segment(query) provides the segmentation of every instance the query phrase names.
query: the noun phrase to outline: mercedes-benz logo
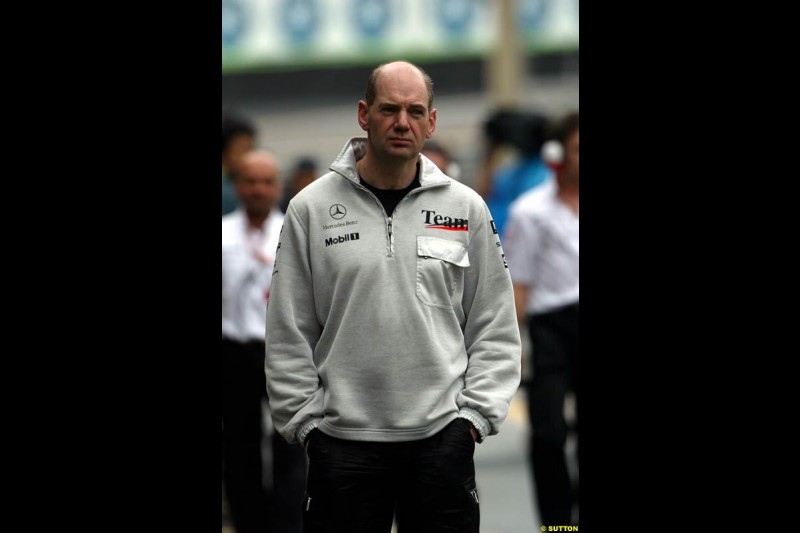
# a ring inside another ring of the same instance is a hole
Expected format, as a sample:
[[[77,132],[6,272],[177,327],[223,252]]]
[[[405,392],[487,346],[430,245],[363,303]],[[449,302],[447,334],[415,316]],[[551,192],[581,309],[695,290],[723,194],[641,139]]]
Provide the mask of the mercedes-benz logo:
[[[339,204],[333,204],[330,208],[329,213],[332,218],[336,220],[343,218],[346,214],[347,210],[343,205]]]

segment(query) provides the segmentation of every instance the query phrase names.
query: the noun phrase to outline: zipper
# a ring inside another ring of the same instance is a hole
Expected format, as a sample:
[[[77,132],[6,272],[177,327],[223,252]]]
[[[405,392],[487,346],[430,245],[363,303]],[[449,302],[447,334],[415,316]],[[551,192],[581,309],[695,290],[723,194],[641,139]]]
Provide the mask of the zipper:
[[[311,496],[308,496],[307,500],[306,501],[305,510],[306,512],[309,511],[311,500]]]
[[[364,191],[371,196],[375,200],[384,216],[384,218],[387,222],[387,230],[388,244],[387,257],[393,257],[392,229],[392,217],[387,215],[383,205],[374,193],[359,183],[353,181],[353,185]]]
[[[388,246],[387,257],[393,257],[393,233],[392,229],[393,221],[392,217],[388,215],[383,207],[383,205],[374,193],[359,183],[357,182],[351,182],[357,187],[368,193],[378,204],[381,210],[384,214],[385,219],[387,223],[387,228]],[[414,195],[423,190],[442,186],[444,184],[434,184],[436,185],[421,186],[416,188],[411,191],[404,197],[400,201],[395,208],[395,210],[412,195]]]
[[[388,228],[389,250],[389,256],[393,255],[392,252],[393,248],[392,235],[392,216],[388,217]]]

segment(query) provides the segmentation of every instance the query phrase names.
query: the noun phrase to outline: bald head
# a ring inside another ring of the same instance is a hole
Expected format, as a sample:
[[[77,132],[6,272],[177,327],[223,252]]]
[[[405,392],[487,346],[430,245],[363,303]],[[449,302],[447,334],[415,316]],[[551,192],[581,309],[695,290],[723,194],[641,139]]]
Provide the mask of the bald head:
[[[372,176],[363,176],[365,180],[380,188],[402,188],[408,185],[416,171],[416,164],[423,144],[435,132],[437,111],[431,107],[433,96],[432,83],[429,76],[417,66],[404,61],[398,61],[378,66],[372,73],[367,84],[366,99],[358,101],[358,124],[367,134],[368,140],[366,153],[359,168],[359,172],[370,173],[364,167],[373,167]],[[392,167],[395,178],[385,178],[389,174],[386,169]],[[383,167],[379,172],[376,167]]]
[[[421,68],[413,64],[406,61],[397,61],[383,64],[375,68],[372,72],[368,80],[365,96],[366,104],[371,107],[377,93],[377,85],[380,79],[385,73],[389,79],[391,79],[410,74],[414,77],[417,77],[424,85],[428,94],[428,108],[432,110],[434,94],[433,87],[433,82],[429,75]]]
[[[282,193],[282,186],[279,176],[279,166],[274,156],[265,150],[257,149],[245,153],[241,161],[240,172],[236,179],[235,183],[237,194],[245,210],[250,218],[259,219],[266,217],[274,204],[279,200]]]
[[[278,173],[278,164],[273,155],[265,150],[259,149],[255,149],[247,152],[242,156],[241,164],[243,173],[251,174],[254,173],[258,174],[273,173]]]

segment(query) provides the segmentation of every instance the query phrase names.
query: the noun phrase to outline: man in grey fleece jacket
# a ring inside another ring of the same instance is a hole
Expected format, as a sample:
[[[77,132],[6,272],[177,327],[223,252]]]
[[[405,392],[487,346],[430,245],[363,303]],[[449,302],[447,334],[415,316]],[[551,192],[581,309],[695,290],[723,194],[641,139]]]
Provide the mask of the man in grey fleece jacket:
[[[401,531],[479,531],[479,512],[473,460],[475,442],[497,433],[520,382],[520,342],[510,278],[501,245],[487,206],[474,190],[449,178],[419,152],[436,127],[432,81],[421,68],[401,60],[376,67],[367,83],[366,99],[358,102],[358,122],[368,137],[350,139],[327,173],[297,194],[287,209],[274,268],[267,316],[265,369],[271,412],[276,429],[291,442],[304,443],[310,460],[304,509],[304,531],[390,531],[394,513]]]

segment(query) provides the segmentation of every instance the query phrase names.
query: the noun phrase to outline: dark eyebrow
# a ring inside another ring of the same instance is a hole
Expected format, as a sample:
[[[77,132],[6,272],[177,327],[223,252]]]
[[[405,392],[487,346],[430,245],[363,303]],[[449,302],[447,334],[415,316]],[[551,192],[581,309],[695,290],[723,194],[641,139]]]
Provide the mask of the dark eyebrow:
[[[377,106],[379,110],[394,111],[398,110],[401,106],[399,104],[391,103],[381,103]],[[426,105],[419,103],[421,104],[410,104],[406,107],[411,111],[425,113],[426,111]]]

